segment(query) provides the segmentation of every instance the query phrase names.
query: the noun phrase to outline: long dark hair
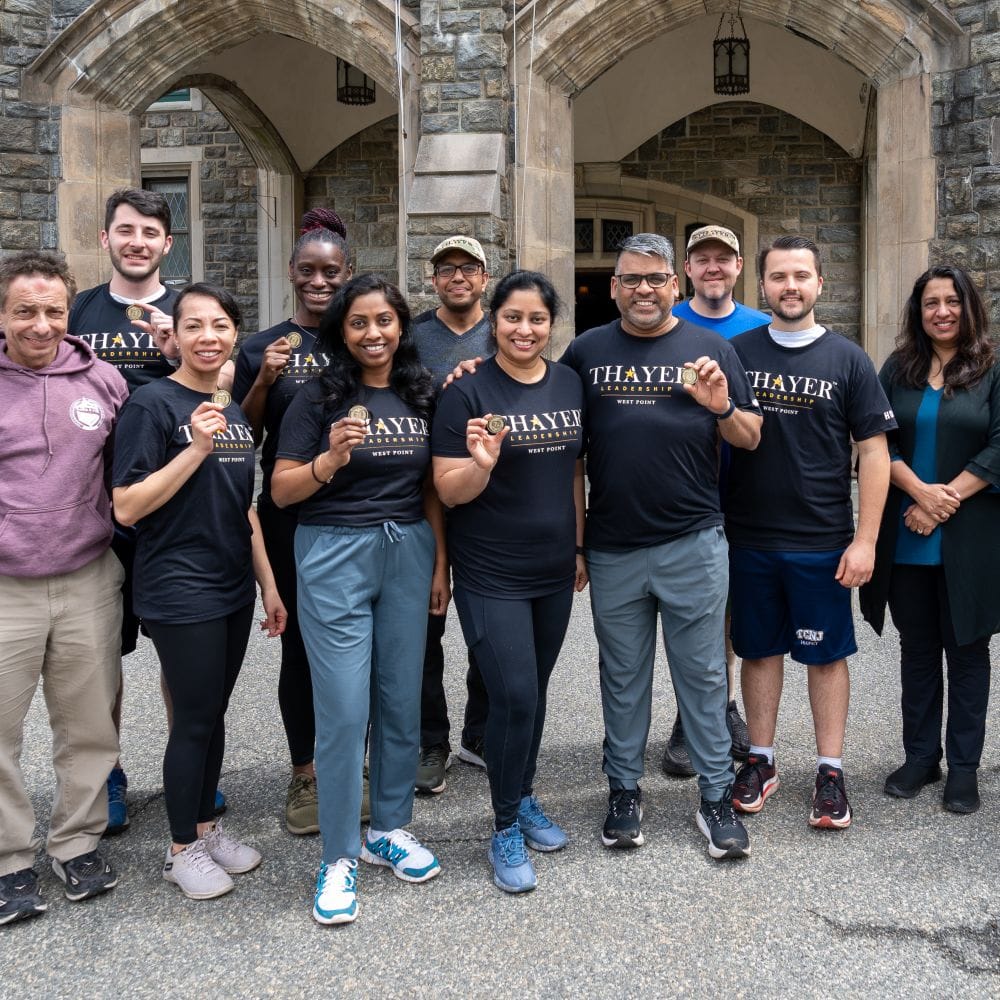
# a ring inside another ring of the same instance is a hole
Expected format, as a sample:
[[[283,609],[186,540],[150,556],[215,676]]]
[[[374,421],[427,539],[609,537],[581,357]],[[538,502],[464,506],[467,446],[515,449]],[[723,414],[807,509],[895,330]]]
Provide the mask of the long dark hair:
[[[431,373],[421,366],[412,332],[411,312],[405,299],[397,287],[375,273],[355,277],[344,285],[329,306],[319,326],[317,337],[317,348],[331,359],[319,379],[325,402],[331,409],[356,401],[364,395],[361,366],[348,351],[343,335],[343,327],[351,306],[356,299],[369,293],[381,293],[399,318],[400,336],[390,372],[390,385],[403,402],[417,410],[422,416],[429,419],[434,409],[434,391]]]
[[[933,356],[932,342],[923,329],[922,295],[927,285],[933,279],[951,279],[961,305],[961,314],[956,353],[943,370],[944,396],[951,396],[956,389],[967,389],[979,382],[994,363],[995,351],[989,336],[989,318],[981,296],[967,273],[961,268],[950,265],[940,265],[929,268],[917,279],[904,308],[900,332],[891,358],[896,362],[895,382],[913,388],[923,388],[927,383]]]

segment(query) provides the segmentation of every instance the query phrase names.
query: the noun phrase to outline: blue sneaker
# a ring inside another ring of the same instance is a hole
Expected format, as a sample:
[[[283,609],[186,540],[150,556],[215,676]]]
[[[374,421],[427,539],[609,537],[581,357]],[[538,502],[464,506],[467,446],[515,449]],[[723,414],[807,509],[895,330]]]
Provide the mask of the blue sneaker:
[[[495,886],[508,893],[519,893],[533,890],[537,884],[536,874],[525,848],[525,841],[517,821],[510,827],[493,833],[488,854],[488,858],[493,868]]]
[[[398,878],[410,882],[424,882],[438,875],[441,870],[437,858],[413,836],[403,829],[396,829],[373,841],[369,839],[370,833],[366,834],[361,851],[361,859],[367,863],[390,867]]]
[[[328,925],[353,922],[358,914],[357,891],[357,859],[340,858],[333,864],[322,863],[318,877],[313,909],[313,918],[319,923]]]
[[[226,799],[221,790],[217,788],[215,794],[213,817],[218,817],[225,813],[227,809],[227,804]]]
[[[519,807],[517,821],[527,846],[541,852],[553,852],[561,849],[567,845],[568,837],[563,829],[546,816],[534,795],[523,797]]]
[[[105,833],[111,835],[121,833],[128,827],[130,822],[127,811],[126,794],[128,781],[125,772],[119,767],[115,767],[110,773],[107,780],[108,810],[108,823]]]

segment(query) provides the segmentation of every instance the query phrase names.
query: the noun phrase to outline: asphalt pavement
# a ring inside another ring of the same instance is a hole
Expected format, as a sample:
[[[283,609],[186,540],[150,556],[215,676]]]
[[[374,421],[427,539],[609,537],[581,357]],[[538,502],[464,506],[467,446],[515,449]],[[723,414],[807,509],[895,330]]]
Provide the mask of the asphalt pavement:
[[[879,639],[860,621],[845,766],[855,822],[845,833],[813,831],[806,822],[816,760],[803,669],[789,662],[779,723],[778,762],[783,785],[760,814],[747,820],[754,856],[742,862],[713,862],[695,825],[696,783],[663,776],[659,764],[674,715],[674,699],[662,650],[658,655],[652,728],[643,779],[645,846],[628,852],[606,850],[599,841],[608,791],[600,769],[602,729],[594,642],[586,593],[576,598],[569,634],[553,678],[535,793],[572,838],[566,851],[535,857],[538,890],[513,898],[493,887],[486,856],[491,821],[485,772],[455,761],[444,794],[417,800],[411,829],[438,853],[444,872],[426,885],[403,884],[387,870],[360,866],[360,916],[354,925],[321,928],[309,915],[320,853],[319,837],[293,837],[283,830],[283,803],[290,768],[276,701],[278,644],[255,633],[231,706],[222,785],[230,803],[226,821],[232,833],[258,847],[266,861],[256,872],[236,877],[237,890],[216,901],[190,902],[159,875],[169,836],[161,788],[161,762],[166,733],[154,652],[148,639],[127,660],[123,762],[129,776],[130,829],[102,843],[122,879],[114,892],[83,904],[66,901],[47,861],[38,864],[49,909],[41,918],[0,928],[0,997],[496,997],[925,997],[1000,996],[1000,877],[997,873],[1000,766],[996,679],[980,783],[984,808],[965,818],[942,811],[939,784],[906,802],[884,797],[884,775],[901,761],[896,634]],[[53,783],[45,708],[39,694],[29,717],[22,762],[44,836]],[[450,703],[456,740],[464,701],[464,649],[453,611],[446,636]]]

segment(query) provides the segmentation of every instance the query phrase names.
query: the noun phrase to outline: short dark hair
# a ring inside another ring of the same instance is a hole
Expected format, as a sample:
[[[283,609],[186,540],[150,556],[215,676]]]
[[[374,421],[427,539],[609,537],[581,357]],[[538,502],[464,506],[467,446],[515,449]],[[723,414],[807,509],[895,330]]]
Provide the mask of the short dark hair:
[[[67,295],[67,304],[71,306],[77,291],[77,284],[67,265],[64,255],[57,252],[41,250],[28,250],[0,258],[0,309],[5,307],[10,283],[17,277],[39,276],[60,279],[66,287]]]
[[[774,250],[798,250],[802,249],[810,251],[813,256],[817,276],[822,276],[822,265],[820,257],[820,248],[813,240],[803,236],[782,236],[777,238],[768,246],[761,249],[758,259],[758,274],[762,282],[766,272],[766,261],[770,252]]]
[[[188,285],[182,289],[174,303],[172,313],[175,329],[179,326],[183,302],[188,296],[195,295],[205,296],[214,299],[228,316],[238,330],[242,321],[242,314],[239,306],[233,295],[222,287],[203,282],[197,282]]]
[[[527,290],[537,291],[549,313],[551,321],[555,322],[561,307],[561,302],[554,286],[548,277],[538,271],[524,270],[514,270],[500,280],[495,289],[489,305],[489,312],[495,328],[496,316],[511,295],[516,291]]]
[[[127,204],[142,215],[154,218],[161,222],[168,237],[171,233],[171,211],[165,196],[158,192],[135,188],[121,188],[114,191],[107,200],[105,213],[104,230],[109,233],[115,212],[120,205]]]

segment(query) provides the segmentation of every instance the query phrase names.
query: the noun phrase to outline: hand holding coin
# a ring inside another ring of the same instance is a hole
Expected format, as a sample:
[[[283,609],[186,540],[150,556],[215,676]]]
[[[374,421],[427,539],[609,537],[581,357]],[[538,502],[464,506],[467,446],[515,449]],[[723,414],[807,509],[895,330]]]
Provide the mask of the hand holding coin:
[[[494,468],[499,458],[502,443],[509,433],[510,429],[504,417],[499,415],[488,414],[481,418],[471,418],[467,424],[466,441],[467,449],[475,464],[481,469],[488,472]]]
[[[155,306],[147,303],[133,303],[126,308],[126,315],[133,324],[151,335],[156,346],[166,358],[176,360],[179,356],[179,348],[173,336],[173,318]]]
[[[728,381],[717,361],[707,356],[701,356],[696,361],[687,363],[681,372],[681,380],[685,391],[701,405],[717,415],[725,412],[729,404],[729,394]],[[689,376],[688,371],[694,374]]]
[[[366,408],[359,405],[350,407],[347,417],[342,418],[331,425],[328,440],[328,448],[335,468],[341,468],[349,462],[353,448],[363,442],[368,428],[368,421],[370,417]],[[354,411],[364,410],[365,416],[356,415]]]
[[[288,363],[290,358],[292,348],[291,337],[298,337],[301,344],[301,336],[293,333],[288,337],[280,337],[266,347],[258,377],[263,384],[267,386],[273,385]]]
[[[223,407],[219,403],[206,401],[199,404],[192,414],[191,421],[192,447],[205,454],[210,454],[214,447],[214,437],[218,434],[224,434],[229,426],[222,411]]]

